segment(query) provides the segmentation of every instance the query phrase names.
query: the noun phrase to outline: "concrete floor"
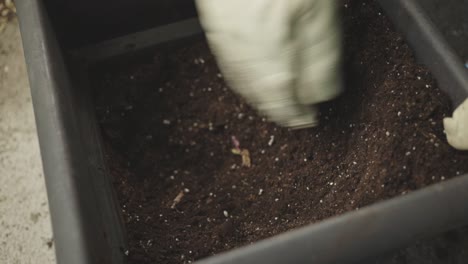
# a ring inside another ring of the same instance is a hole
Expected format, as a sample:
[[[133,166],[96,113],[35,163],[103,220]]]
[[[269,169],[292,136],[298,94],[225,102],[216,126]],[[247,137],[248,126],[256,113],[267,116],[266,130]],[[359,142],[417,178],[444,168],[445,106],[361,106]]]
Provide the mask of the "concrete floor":
[[[55,263],[55,258],[50,219],[35,124],[24,58],[17,20],[12,20],[0,35],[0,263],[11,264],[22,263],[39,263],[44,264]]]

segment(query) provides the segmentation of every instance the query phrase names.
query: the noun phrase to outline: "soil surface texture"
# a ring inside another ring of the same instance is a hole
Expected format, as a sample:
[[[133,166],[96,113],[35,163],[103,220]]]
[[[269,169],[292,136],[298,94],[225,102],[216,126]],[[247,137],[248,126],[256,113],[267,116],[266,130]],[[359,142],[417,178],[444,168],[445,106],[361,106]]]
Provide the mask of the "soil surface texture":
[[[443,131],[442,118],[451,114],[451,102],[438,88],[427,68],[417,64],[411,50],[374,1],[351,0],[341,2],[344,31],[346,90],[339,98],[321,106],[321,122],[319,127],[297,131],[279,127],[259,115],[227,87],[213,57],[204,41],[191,42],[181,47],[167,48],[141,58],[129,59],[99,68],[93,74],[97,115],[102,129],[109,171],[113,177],[129,237],[128,263],[187,263],[266,238],[383,200],[400,195],[468,172],[468,155],[453,149],[447,144]],[[242,166],[242,155],[233,154],[233,136],[250,155],[251,167]]]

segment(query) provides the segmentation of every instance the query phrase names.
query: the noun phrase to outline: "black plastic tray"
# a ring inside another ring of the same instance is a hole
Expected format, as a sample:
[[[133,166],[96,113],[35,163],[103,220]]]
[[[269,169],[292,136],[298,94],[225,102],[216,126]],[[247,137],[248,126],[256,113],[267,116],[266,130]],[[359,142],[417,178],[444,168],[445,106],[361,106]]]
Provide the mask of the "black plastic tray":
[[[138,32],[125,32],[122,36],[106,41],[93,35],[86,39],[86,28],[79,29],[86,46],[69,44],[74,31],[67,32],[59,25],[69,9],[46,9],[42,0],[16,1],[26,57],[48,194],[58,263],[64,264],[125,263],[126,241],[124,229],[113,189],[104,162],[100,136],[89,94],[86,71],[89,63],[135,52],[199,35],[201,30],[196,19],[191,19],[164,26],[154,27]],[[468,224],[468,174],[409,194],[382,202],[262,241],[246,247],[227,252],[198,263],[357,263],[404,246],[414,241]],[[450,2],[454,8],[465,8],[464,12],[456,12],[462,16],[466,14],[468,6],[464,0],[380,0],[383,8],[403,32],[421,60],[429,66],[438,79],[441,87],[449,93],[455,105],[468,96],[468,70],[464,68],[465,46],[454,44],[457,40],[467,44],[465,33],[462,39],[442,33],[437,27],[444,16],[438,5]],[[458,17],[448,11],[443,10],[459,23],[466,23],[466,17]],[[444,23],[444,30],[450,30],[452,23]],[[49,7],[58,1],[49,0]]]

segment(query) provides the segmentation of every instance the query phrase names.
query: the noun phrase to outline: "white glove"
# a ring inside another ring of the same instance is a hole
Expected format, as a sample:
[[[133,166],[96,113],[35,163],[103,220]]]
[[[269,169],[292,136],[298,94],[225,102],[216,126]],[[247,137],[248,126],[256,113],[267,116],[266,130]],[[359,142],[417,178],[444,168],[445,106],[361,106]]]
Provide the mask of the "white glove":
[[[443,122],[445,131],[447,138],[449,144],[455,148],[461,150],[468,150],[468,98],[454,111],[452,118],[444,118]]]
[[[228,83],[234,90],[243,96],[254,106],[272,120],[282,125],[292,127],[303,127],[317,125],[317,109],[312,105],[335,98],[341,91],[341,72],[340,68],[341,48],[341,33],[337,19],[334,0],[196,0],[199,15],[211,48]]]

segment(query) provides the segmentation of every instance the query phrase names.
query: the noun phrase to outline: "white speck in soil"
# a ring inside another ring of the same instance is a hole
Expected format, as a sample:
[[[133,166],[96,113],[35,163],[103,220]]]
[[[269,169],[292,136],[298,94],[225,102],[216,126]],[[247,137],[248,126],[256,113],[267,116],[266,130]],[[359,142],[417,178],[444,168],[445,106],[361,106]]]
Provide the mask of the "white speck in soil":
[[[387,131],[386,134],[386,136],[390,136],[390,132]]]
[[[323,203],[323,200],[318,201],[321,203]]]
[[[332,182],[330,182],[329,185],[332,186],[335,184]]]
[[[311,189],[308,187],[306,187],[306,190],[309,191]]]
[[[421,77],[419,76],[416,77],[418,78],[416,79],[421,80]]]
[[[357,162],[355,161],[352,162],[354,163],[352,164],[357,165]]]
[[[275,222],[277,219],[278,221],[278,217],[274,217]]]
[[[185,193],[189,193],[191,191],[187,188],[185,188],[184,191]]]
[[[264,191],[263,189],[259,189],[258,195],[262,195]]]
[[[218,78],[222,78],[223,77],[221,73],[218,73],[217,76]]]
[[[244,115],[243,113],[239,113],[237,117],[239,118],[237,119],[241,119],[245,116]]]
[[[276,156],[275,161],[278,162],[279,160],[278,156],[277,158]]]
[[[265,154],[265,150],[262,149],[261,152],[261,154]]]
[[[170,125],[171,124],[170,120],[165,119],[164,121],[163,119],[163,124],[166,125]]]
[[[125,250],[124,254],[127,256],[129,256],[129,250]]]
[[[274,142],[275,138],[273,135],[271,136],[270,137],[270,138],[268,142],[268,146],[272,146]]]
[[[308,161],[307,158],[304,158],[304,162],[307,162]]]
[[[443,176],[441,176],[441,180],[444,181],[445,179],[445,177]]]
[[[229,217],[229,213],[225,210],[224,209],[223,214],[225,217]]]
[[[410,153],[409,151],[404,154],[407,156],[411,155],[411,151]]]
[[[158,89],[159,93],[161,93],[165,90],[161,87]]]
[[[275,202],[278,202],[279,200],[279,198],[275,198]]]

